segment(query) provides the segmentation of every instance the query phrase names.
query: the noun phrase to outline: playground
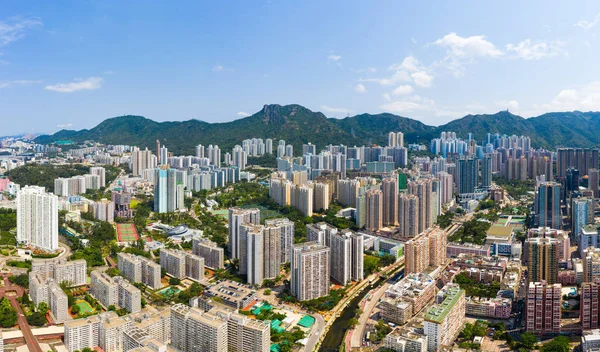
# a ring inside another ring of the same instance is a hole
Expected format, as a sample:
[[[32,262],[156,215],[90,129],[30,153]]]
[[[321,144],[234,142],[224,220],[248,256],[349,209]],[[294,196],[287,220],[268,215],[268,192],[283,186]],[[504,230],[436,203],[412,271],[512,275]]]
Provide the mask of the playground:
[[[137,241],[139,238],[137,231],[134,224],[130,223],[126,223],[124,224],[117,224],[116,226],[117,230],[118,242],[128,242]]]

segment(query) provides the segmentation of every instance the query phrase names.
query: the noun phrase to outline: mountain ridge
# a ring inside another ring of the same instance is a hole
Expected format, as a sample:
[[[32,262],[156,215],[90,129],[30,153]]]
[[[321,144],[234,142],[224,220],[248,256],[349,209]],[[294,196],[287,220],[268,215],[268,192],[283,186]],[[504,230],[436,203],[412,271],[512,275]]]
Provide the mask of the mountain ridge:
[[[504,110],[493,114],[471,114],[439,126],[431,126],[414,119],[389,113],[371,114],[365,113],[340,119],[329,118],[321,112],[315,112],[297,104],[286,105],[268,104],[255,114],[229,122],[209,123],[198,119],[158,122],[138,115],[126,115],[109,118],[92,128],[78,131],[62,130],[50,135],[41,135],[35,141],[45,145],[61,139],[68,139],[78,142],[91,140],[107,144],[126,144],[154,148],[157,138],[173,152],[180,154],[192,154],[196,144],[218,144],[223,150],[228,149],[248,138],[265,138],[282,139],[298,148],[304,143],[311,142],[321,148],[327,144],[364,145],[374,144],[387,145],[387,132],[400,131],[405,133],[405,143],[427,142],[443,131],[453,131],[464,138],[468,132],[473,133],[476,140],[483,141],[487,133],[526,135],[531,137],[533,146],[553,149],[558,146],[593,147],[600,145],[600,112],[552,112],[527,119]]]

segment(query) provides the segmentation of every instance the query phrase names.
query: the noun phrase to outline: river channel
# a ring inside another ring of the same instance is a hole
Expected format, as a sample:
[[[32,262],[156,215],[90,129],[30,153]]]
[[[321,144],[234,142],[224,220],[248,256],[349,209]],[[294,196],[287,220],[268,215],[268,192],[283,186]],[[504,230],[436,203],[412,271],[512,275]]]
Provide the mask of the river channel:
[[[329,329],[319,349],[319,352],[337,352],[340,350],[340,346],[344,343],[344,337],[347,330],[349,321],[354,315],[355,310],[359,307],[360,301],[365,297],[368,292],[384,283],[384,279],[379,278],[379,279],[366,288],[354,298],[350,302],[333,323]]]

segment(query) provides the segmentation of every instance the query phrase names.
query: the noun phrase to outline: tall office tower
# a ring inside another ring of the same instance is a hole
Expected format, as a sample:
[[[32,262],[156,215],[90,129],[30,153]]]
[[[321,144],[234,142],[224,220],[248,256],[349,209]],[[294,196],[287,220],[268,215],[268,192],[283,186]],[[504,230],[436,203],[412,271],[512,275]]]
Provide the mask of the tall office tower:
[[[478,186],[479,181],[478,180],[479,169],[478,164],[478,159],[471,157],[461,157],[457,162],[457,166],[458,176],[456,181],[459,195],[464,197],[468,197],[475,192],[475,190]]]
[[[549,227],[555,229],[562,229],[562,221],[560,208],[561,190],[561,184],[554,182],[544,182],[538,186],[535,197],[534,206],[535,217],[534,220],[535,226],[540,227]]]
[[[281,245],[283,227],[274,225],[271,222],[271,225],[265,225],[264,230],[262,255],[263,253],[263,279],[270,279],[274,278],[280,274],[281,259],[282,253],[282,243]]]
[[[294,245],[291,262],[291,280],[290,278],[291,293],[300,301],[315,299],[329,294],[330,279],[330,248],[315,242],[307,242]]]
[[[585,226],[594,222],[594,206],[593,199],[587,198],[576,198],[572,200],[571,212],[572,226],[572,233],[577,239],[582,233],[582,231]]]
[[[93,175],[97,175],[99,178],[99,186],[101,187],[105,187],[106,185],[106,177],[105,168],[103,167],[91,167],[90,170],[90,174]]]
[[[416,237],[420,233],[419,230],[419,199],[417,196],[410,194],[399,194],[398,207],[399,233],[400,237]]]
[[[398,190],[397,177],[387,177],[382,180],[383,202],[383,226],[398,226]]]
[[[224,269],[224,249],[220,247],[216,243],[204,238],[194,238],[192,241],[192,253],[200,257],[204,258],[205,262],[205,266],[213,270],[220,269]]]
[[[44,187],[32,186],[28,186],[21,189],[17,194],[17,242],[33,246],[48,251],[54,251],[58,249],[58,197],[50,193],[46,193]]]
[[[286,218],[279,218],[273,219],[265,220],[265,227],[278,227],[280,232],[280,243],[281,247],[280,254],[280,264],[290,262],[291,254],[294,242],[295,227],[293,222]]]
[[[271,138],[267,138],[265,141],[265,152],[268,154],[273,154],[273,140]]]
[[[329,207],[331,197],[329,189],[329,184],[316,182],[313,184],[314,188],[313,193],[314,191],[314,199],[313,206],[314,210],[318,211],[322,210],[326,211]]]
[[[195,151],[195,156],[198,158],[205,158],[205,149],[203,145],[200,144],[196,146]]]
[[[556,283],[558,274],[559,240],[552,238],[538,238],[529,238],[525,240],[525,249],[528,271],[528,278],[529,282],[534,282],[545,281],[551,284]]]
[[[565,185],[565,193],[566,191],[569,195],[569,192],[579,191],[580,177],[580,171],[577,169],[573,168],[569,168],[566,170]]]
[[[593,192],[593,196],[594,198],[598,198],[600,197],[599,192],[599,172],[597,168],[592,168],[588,170],[588,189],[589,189]]]
[[[485,190],[489,190],[491,186],[492,180],[492,157],[488,154],[487,154],[483,156],[484,157],[480,160],[481,164],[481,187]]]
[[[309,217],[313,215],[313,188],[306,184],[295,187],[295,192],[292,186],[292,197],[293,199],[295,194],[295,202],[292,201],[294,207],[295,207],[304,215]]]
[[[408,182],[408,193],[416,196],[419,198],[418,207],[419,205],[418,220],[418,232],[420,233],[431,227],[434,221],[432,210],[432,183],[431,179],[419,179],[421,180]]]
[[[580,307],[580,321],[584,330],[593,329],[597,329],[599,326],[599,314],[600,310],[599,303],[599,296],[600,284],[593,282],[585,282],[581,284]]]
[[[439,351],[442,346],[451,346],[454,341],[462,329],[465,322],[466,307],[465,296],[465,292],[456,284],[449,283],[437,293],[435,300],[435,304],[429,308],[425,316],[424,323],[424,332],[427,337],[427,351],[433,352]]]
[[[228,245],[231,259],[238,259],[241,263],[241,258],[246,256],[245,235],[241,236],[241,227],[245,224],[260,224],[260,210],[256,208],[247,209],[237,208],[230,208],[228,216],[229,230],[229,241]],[[244,272],[242,270],[240,266],[240,272]]]
[[[366,192],[366,211],[367,215],[366,220],[366,230],[374,232],[379,231],[383,226],[383,194],[381,190],[375,189],[371,189]]]
[[[428,268],[429,264],[429,255],[430,251],[429,244],[429,239],[424,236],[419,237],[411,239],[405,243],[405,274],[407,275],[411,273],[419,273],[424,272]]]
[[[132,152],[132,172],[134,176],[141,176],[144,170],[150,169],[154,169],[157,165],[157,158],[147,148],[143,151],[136,147]]]
[[[244,170],[246,168],[247,160],[247,153],[238,145],[237,145],[233,148],[232,155],[232,159],[233,165],[237,166],[240,170]]]
[[[583,266],[583,282],[591,282],[600,283],[600,248],[588,247],[583,252],[582,260]]]
[[[360,181],[354,180],[340,179],[337,183],[337,192],[338,202],[344,206],[352,207],[356,207],[356,199],[359,195]]]
[[[561,290],[562,286],[559,284],[550,284],[544,281],[539,282],[530,282],[528,286],[526,308],[526,331],[538,334],[560,333],[561,329]]]

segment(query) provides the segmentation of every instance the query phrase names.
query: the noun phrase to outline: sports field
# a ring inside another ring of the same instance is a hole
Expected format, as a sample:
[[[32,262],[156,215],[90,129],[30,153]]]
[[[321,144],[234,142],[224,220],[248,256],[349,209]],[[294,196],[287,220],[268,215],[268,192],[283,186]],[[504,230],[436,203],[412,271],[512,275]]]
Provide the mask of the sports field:
[[[95,313],[95,311],[87,301],[83,300],[77,300],[76,303],[79,306],[81,314],[82,313]]]
[[[117,230],[118,242],[128,242],[137,241],[139,238],[137,231],[135,228],[134,224],[130,223],[127,223],[123,224],[116,224]]]

